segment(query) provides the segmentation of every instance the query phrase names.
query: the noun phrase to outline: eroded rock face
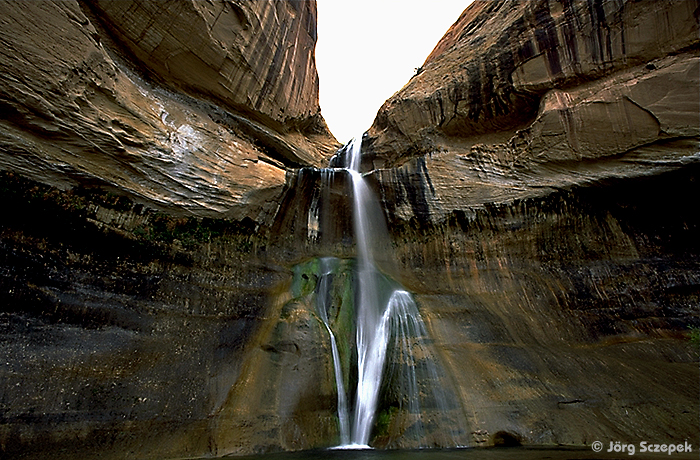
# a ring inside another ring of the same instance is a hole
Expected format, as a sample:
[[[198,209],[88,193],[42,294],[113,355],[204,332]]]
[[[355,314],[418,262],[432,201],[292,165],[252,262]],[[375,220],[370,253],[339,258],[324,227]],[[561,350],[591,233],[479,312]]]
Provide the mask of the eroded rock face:
[[[171,85],[196,94],[205,94],[237,110],[262,120],[273,120],[280,127],[304,126],[319,122],[318,81],[314,58],[314,50],[316,39],[316,4],[312,1],[244,1],[188,2],[170,1],[158,2],[138,1],[116,2],[99,0],[92,3],[107,26],[147,68]]]
[[[335,144],[319,114],[313,53],[314,3],[282,2],[264,3],[274,10],[261,17],[265,10],[246,11],[248,22],[243,31],[232,26],[222,1],[219,27],[197,22],[195,18],[212,20],[211,4],[171,2],[152,3],[152,8],[164,8],[164,14],[154,14],[149,29],[142,31],[151,41],[159,27],[170,30],[160,47],[173,61],[165,60],[159,68],[157,59],[128,63],[112,53],[120,50],[77,2],[3,3],[2,45],[8,52],[3,54],[0,87],[4,115],[0,123],[3,169],[19,172],[45,183],[68,187],[79,185],[100,185],[134,198],[150,206],[173,213],[260,219],[269,205],[268,200],[280,195],[288,166],[323,164]],[[227,76],[234,72],[241,81],[257,81],[262,77],[252,72],[248,61],[236,61],[236,68],[221,47],[223,29],[231,38],[254,35],[264,26],[270,35],[261,47],[250,49],[266,71],[274,57],[276,67],[270,68],[265,91],[273,93],[254,101],[248,96],[234,101],[233,94],[263,92],[262,86],[234,93],[217,82],[200,78],[212,70],[204,64],[193,67],[185,61],[202,62],[214,67],[213,56],[218,49]],[[103,7],[112,13],[100,15],[110,28],[137,27],[134,17],[110,9],[129,4],[114,1]],[[219,106],[162,88],[161,84],[177,90],[183,87],[195,96],[207,95],[219,102]],[[176,44],[193,46],[199,30],[212,33],[196,43],[203,56],[195,57],[189,48],[178,49]],[[147,62],[157,84],[146,81],[127,67],[141,68]],[[300,49],[296,55],[276,54],[271,43],[279,43],[279,49]],[[135,4],[126,10],[146,20]],[[276,75],[275,70],[294,69],[293,74]],[[291,23],[289,30],[273,20]],[[193,87],[193,81],[201,82],[206,87]]]
[[[285,287],[292,275],[291,271],[266,259],[264,238],[255,235],[255,222],[239,223],[225,219],[178,218],[149,210],[121,196],[90,190],[63,191],[8,174],[1,174],[2,194],[7,204],[0,220],[0,258],[2,262],[2,310],[0,314],[0,353],[5,357],[0,374],[3,391],[0,436],[3,455],[30,458],[123,458],[126,454],[146,458],[196,457],[231,452],[235,445],[228,437],[223,443],[216,438],[218,414],[226,409],[226,403],[237,383],[245,387],[250,368],[272,354],[276,340],[267,334],[268,324],[274,324],[288,298]],[[314,347],[314,375],[325,365],[320,348]],[[274,437],[267,445],[289,447]],[[283,393],[291,402],[296,392]],[[302,344],[301,353],[310,353]]]
[[[697,424],[698,350],[688,339],[688,331],[698,327],[698,221],[682,198],[696,195],[700,154],[700,70],[697,2],[601,2],[533,0],[528,2],[486,1],[472,3],[442,39],[417,74],[381,108],[364,141],[364,169],[383,203],[394,242],[390,250],[402,265],[397,276],[415,296],[460,394],[474,445],[495,444],[504,434],[528,443],[588,444],[614,430],[626,437],[646,436],[700,441]],[[673,390],[658,403],[671,379]]]
[[[698,36],[698,5],[692,1],[643,3],[637,2],[616,2],[550,1],[541,0],[531,2],[477,1],[468,8],[438,44],[418,73],[381,108],[369,133],[368,145],[376,155],[375,166],[400,164],[412,156],[443,151],[469,152],[474,145],[508,144],[503,148],[512,159],[522,160],[522,155],[550,161],[559,159],[559,140],[548,138],[547,128],[557,117],[562,125],[557,131],[569,137],[565,148],[575,151],[566,155],[581,158],[612,156],[655,140],[698,135],[697,58]],[[543,144],[528,142],[528,131],[545,128],[534,136]]]
[[[489,445],[500,430],[528,443],[588,445],[612,430],[624,437],[647,436],[668,439],[700,439],[695,418],[700,412],[696,396],[698,388],[698,347],[688,337],[689,328],[698,326],[698,220],[677,197],[697,194],[698,165],[645,178],[606,180],[594,186],[550,193],[546,196],[454,213],[440,225],[420,225],[415,219],[402,225],[398,219],[392,227],[405,286],[414,293],[437,346],[459,389],[474,445]]]

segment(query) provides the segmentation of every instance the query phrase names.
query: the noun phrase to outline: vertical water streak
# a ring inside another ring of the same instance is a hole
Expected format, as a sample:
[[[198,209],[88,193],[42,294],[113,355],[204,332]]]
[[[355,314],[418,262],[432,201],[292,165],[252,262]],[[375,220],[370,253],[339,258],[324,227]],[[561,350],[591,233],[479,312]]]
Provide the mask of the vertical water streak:
[[[320,258],[320,276],[318,284],[317,299],[317,311],[329,334],[331,344],[332,354],[337,392],[337,398],[340,438],[341,445],[346,445],[350,443],[349,415],[345,389],[343,382],[342,368],[336,339],[330,327],[328,315],[329,303],[329,298],[331,293],[332,275],[331,258]]]
[[[360,173],[361,159],[361,154],[362,134],[360,136],[353,138],[350,143],[349,153],[347,157],[347,162],[346,166],[348,170]]]
[[[391,324],[393,363],[398,370],[394,377],[396,381],[390,383],[399,387],[401,395],[399,406],[407,415],[406,425],[410,427],[411,432],[409,435],[415,439],[427,439],[428,426],[432,426],[432,442],[444,446],[458,446],[457,438],[463,429],[459,420],[441,424],[437,419],[446,415],[450,409],[446,392],[443,388],[437,366],[426,342],[429,338],[426,326],[410,293],[398,288],[390,298],[388,308],[391,312]],[[436,431],[435,426],[440,426]]]
[[[409,293],[402,290],[397,290],[391,295],[389,307],[392,311],[392,327],[394,338],[394,351],[398,356],[395,361],[407,370],[400,374],[403,393],[405,397],[400,400],[400,405],[406,400],[409,414],[420,414],[419,390],[415,372],[416,364],[412,341],[423,335],[420,329],[422,322],[420,316],[416,316],[413,310],[418,310]]]
[[[321,169],[321,186],[313,189],[313,193],[310,202],[309,210],[307,214],[307,238],[311,241],[317,241],[319,237],[320,229],[321,206],[320,202],[320,198],[321,191],[327,189],[328,185],[328,181],[325,172]],[[304,174],[305,169],[301,169],[299,175]]]

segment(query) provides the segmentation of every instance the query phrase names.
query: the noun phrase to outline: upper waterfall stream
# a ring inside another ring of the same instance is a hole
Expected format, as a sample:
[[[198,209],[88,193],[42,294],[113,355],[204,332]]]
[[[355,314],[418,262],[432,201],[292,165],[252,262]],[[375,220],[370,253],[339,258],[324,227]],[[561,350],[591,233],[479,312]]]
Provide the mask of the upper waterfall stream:
[[[356,340],[358,359],[358,377],[354,417],[350,439],[352,445],[367,446],[376,411],[388,341],[388,329],[390,309],[380,298],[377,282],[377,275],[370,244],[372,218],[383,218],[380,212],[371,213],[372,204],[377,206],[376,200],[359,171],[361,160],[361,136],[351,140],[348,170],[352,181],[353,195],[353,219],[357,251],[356,333]]]

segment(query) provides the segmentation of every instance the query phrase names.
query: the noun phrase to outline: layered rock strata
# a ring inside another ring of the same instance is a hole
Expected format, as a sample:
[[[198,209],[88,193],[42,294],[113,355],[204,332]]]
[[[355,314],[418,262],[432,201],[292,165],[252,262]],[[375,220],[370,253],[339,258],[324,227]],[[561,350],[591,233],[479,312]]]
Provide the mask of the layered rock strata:
[[[589,445],[595,440],[618,436],[635,440],[649,437],[695,443],[700,437],[695,419],[700,413],[698,402],[698,344],[691,336],[698,326],[698,217],[677,198],[698,193],[698,165],[679,170],[637,179],[611,179],[592,186],[552,192],[545,197],[519,200],[507,205],[493,205],[454,213],[440,225],[420,225],[414,220],[393,226],[404,285],[415,294],[431,333],[460,392],[474,445],[492,444],[500,431],[525,444]]]
[[[367,145],[375,154],[374,167],[400,164],[412,157],[443,152],[467,155],[488,151],[486,158],[516,168],[542,163],[611,157],[658,140],[697,136],[698,8],[695,2],[577,2],[535,1],[531,2],[477,1],[467,9],[439,43],[415,76],[382,106],[369,133]]]
[[[697,2],[591,2],[535,0],[530,2],[478,1],[466,9],[411,80],[382,106],[362,145],[368,154],[362,163],[383,202],[394,240],[391,250],[404,267],[399,272],[403,284],[414,292],[459,389],[474,444],[492,444],[503,436],[525,443],[586,444],[615,432],[622,438],[700,439],[697,423],[698,351],[689,338],[698,326],[698,221],[684,200],[696,194],[700,153],[700,70]]]
[[[284,184],[286,167],[324,164],[336,144],[320,116],[313,52],[315,41],[315,3],[265,2],[242,7],[226,2],[95,3],[91,8],[78,2],[3,3],[1,94],[3,114],[0,129],[3,170],[17,171],[42,182],[65,187],[94,184],[131,197],[151,207],[185,215],[209,216],[227,214],[237,218],[260,219],[269,197],[278,196]],[[138,34],[143,51],[118,32],[124,29]],[[113,42],[102,26],[114,32],[117,42]],[[97,23],[92,12],[102,19]],[[250,62],[253,55],[260,63]]]
[[[274,2],[262,1],[192,2],[98,1],[91,3],[106,26],[144,66],[170,86],[199,95],[206,95],[221,103],[262,121],[277,123],[276,128],[286,128],[323,123],[319,116],[318,95],[318,82],[313,53],[316,41],[316,4],[309,1],[292,1]]]

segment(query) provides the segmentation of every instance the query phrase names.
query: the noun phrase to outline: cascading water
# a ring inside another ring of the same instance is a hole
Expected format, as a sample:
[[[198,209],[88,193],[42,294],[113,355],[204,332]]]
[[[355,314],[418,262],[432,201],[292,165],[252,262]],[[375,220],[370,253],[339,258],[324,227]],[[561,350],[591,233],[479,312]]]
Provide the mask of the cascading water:
[[[374,247],[376,241],[386,238],[385,219],[379,203],[360,172],[361,136],[346,146],[345,171],[351,179],[353,194],[353,226],[357,252],[354,275],[355,283],[354,296],[355,340],[357,383],[353,408],[349,411],[338,345],[328,316],[332,278],[331,258],[320,258],[317,298],[317,311],[329,334],[338,396],[338,412],[341,448],[369,448],[369,443],[375,423],[388,355],[392,357],[389,381],[401,394],[395,407],[404,413],[402,426],[416,439],[424,439],[425,434],[421,398],[428,398],[433,411],[432,424],[436,424],[435,420],[448,410],[447,400],[440,384],[437,368],[426,345],[427,331],[411,295],[377,269]],[[445,446],[456,445],[449,429],[441,426],[439,430],[444,436],[439,445]],[[340,172],[337,168],[328,171]],[[419,367],[421,375],[416,374]],[[393,348],[388,352],[390,343]]]
[[[330,292],[331,277],[333,273],[330,264],[331,258],[321,258],[320,263],[321,275],[318,282],[319,286],[317,298],[317,311],[329,334],[331,345],[337,391],[338,395],[337,399],[340,435],[342,445],[348,445],[350,440],[349,433],[349,422],[347,400],[343,379],[339,353],[336,339],[329,324],[328,311],[330,306],[328,296]]]
[[[371,220],[369,205],[373,202],[374,197],[360,173],[361,137],[351,141],[348,170],[352,181],[353,197],[354,226],[357,250],[356,337],[358,360],[358,379],[351,439],[353,445],[367,447],[377,405],[388,341],[388,308],[381,301],[377,284],[378,276],[369,243]]]

